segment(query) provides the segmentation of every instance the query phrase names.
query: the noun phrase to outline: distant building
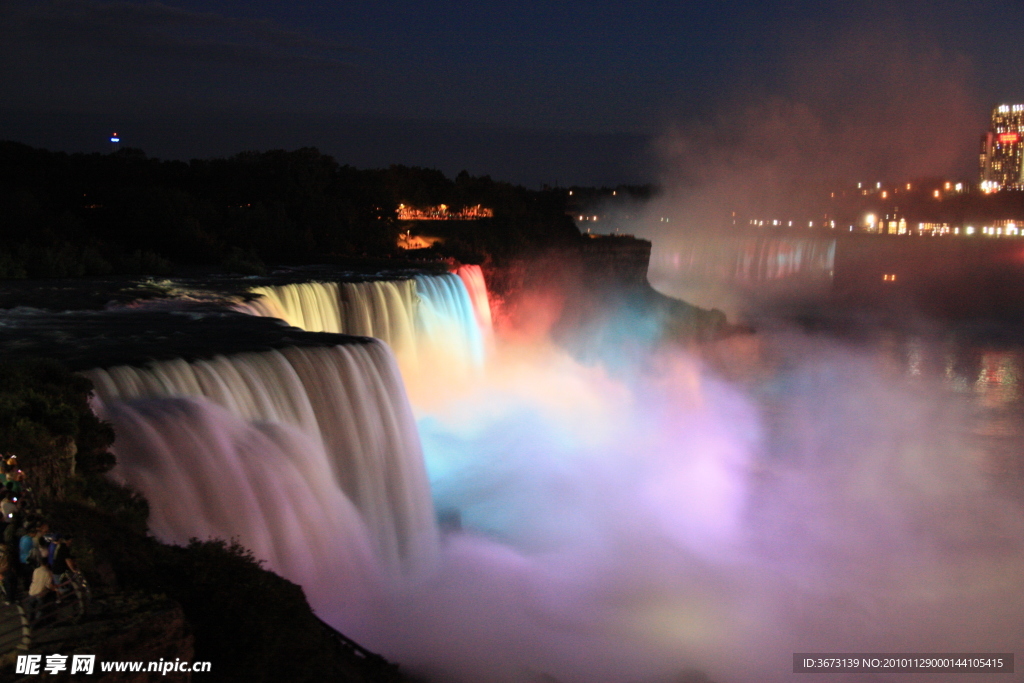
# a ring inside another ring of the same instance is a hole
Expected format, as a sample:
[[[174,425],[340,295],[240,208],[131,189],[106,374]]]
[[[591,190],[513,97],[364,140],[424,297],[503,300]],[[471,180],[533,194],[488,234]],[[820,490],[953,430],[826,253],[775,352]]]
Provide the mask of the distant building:
[[[982,136],[980,159],[980,177],[982,191],[992,192],[1004,189],[1024,189],[1024,165],[1022,157],[1024,150],[1024,104],[1004,105],[997,106],[993,111],[991,129]]]

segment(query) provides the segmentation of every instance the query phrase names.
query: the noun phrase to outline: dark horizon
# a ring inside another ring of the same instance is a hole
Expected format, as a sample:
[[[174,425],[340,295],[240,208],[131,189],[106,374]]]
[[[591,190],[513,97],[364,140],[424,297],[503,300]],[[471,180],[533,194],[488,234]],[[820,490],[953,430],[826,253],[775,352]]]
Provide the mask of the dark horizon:
[[[116,126],[109,115],[75,112],[33,112],[0,107],[0,138],[51,151],[71,153],[110,153],[113,149],[108,137],[115,131],[120,137],[120,147],[140,149],[152,158],[183,161],[229,157],[242,152],[282,149],[289,151],[311,147],[335,158],[339,163],[361,169],[384,168],[394,165],[438,169],[453,179],[461,170],[534,189],[544,186],[607,186],[648,184],[656,181],[651,137],[642,134],[562,131],[489,126],[471,122],[388,119],[334,115],[303,115],[220,112],[194,112],[171,116],[165,113],[119,118]]]
[[[13,0],[0,7],[0,103],[0,137],[56,151],[103,152],[111,132],[155,158],[208,158],[242,151],[315,147],[357,168],[416,165],[494,177],[532,187],[657,182],[670,185],[704,159],[752,153],[771,165],[794,148],[842,167],[846,175],[867,174],[898,182],[900,173],[967,175],[976,167],[977,139],[994,104],[1024,99],[1018,68],[1024,51],[1012,28],[1024,21],[1024,7],[1009,0],[969,6],[947,0],[912,2],[704,2],[667,6],[656,3],[567,3],[551,7],[491,2],[437,6],[413,0],[303,7],[281,2],[82,0],[32,2]]]

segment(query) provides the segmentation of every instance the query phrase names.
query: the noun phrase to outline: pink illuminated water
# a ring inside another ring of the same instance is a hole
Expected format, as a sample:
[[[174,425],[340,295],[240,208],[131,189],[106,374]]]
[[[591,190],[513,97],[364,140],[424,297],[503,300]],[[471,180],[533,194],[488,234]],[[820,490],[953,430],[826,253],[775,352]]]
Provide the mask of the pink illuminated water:
[[[375,341],[331,348],[296,348],[215,358],[208,361],[169,361],[152,363],[148,368],[118,367],[89,371],[96,388],[96,411],[114,424],[119,436],[114,451],[120,462],[112,475],[140,489],[162,513],[154,516],[154,531],[162,538],[179,542],[194,536],[239,537],[283,574],[305,584],[306,575],[282,570],[304,562],[275,544],[301,542],[305,535],[303,524],[317,530],[327,519],[351,529],[337,539],[366,536],[365,540],[353,544],[353,561],[367,574],[392,573],[431,562],[436,553],[436,531],[419,442],[401,381],[390,352],[382,343]],[[304,484],[321,492],[311,497],[306,489],[295,489],[296,505],[303,506],[301,514],[289,509],[277,471],[299,468]],[[213,515],[201,514],[209,506],[224,512]],[[360,548],[367,543],[375,552],[363,553]],[[193,491],[204,491],[197,506]],[[217,470],[223,475],[214,483],[210,478]],[[294,564],[280,565],[279,558],[288,558]],[[313,515],[320,501],[326,506]]]

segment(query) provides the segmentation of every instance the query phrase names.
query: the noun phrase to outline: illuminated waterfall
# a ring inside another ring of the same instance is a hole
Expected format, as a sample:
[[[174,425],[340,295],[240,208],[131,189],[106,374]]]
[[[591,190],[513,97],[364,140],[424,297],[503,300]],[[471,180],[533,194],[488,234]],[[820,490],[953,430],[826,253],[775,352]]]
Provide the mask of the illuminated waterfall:
[[[114,424],[119,438],[115,448],[119,463],[113,474],[142,491],[152,503],[154,532],[167,541],[182,542],[193,536],[237,537],[273,568],[306,586],[325,585],[308,571],[327,571],[346,576],[366,570],[370,546],[383,567],[396,571],[430,561],[436,551],[437,531],[419,440],[400,376],[387,346],[373,339],[334,347],[294,348],[188,362],[181,360],[156,362],[145,368],[123,366],[86,372],[95,384],[98,412]],[[333,568],[316,570],[292,565],[307,556],[292,546],[308,544],[316,556],[325,542],[330,551],[322,559]]]
[[[419,440],[395,357],[405,372],[439,378],[467,376],[482,366],[490,328],[490,312],[481,270],[478,266],[462,268],[458,274],[424,275],[402,280],[349,283],[317,282],[255,288],[256,300],[235,306],[248,314],[275,317],[307,331],[341,333],[375,338],[331,348],[298,348],[216,357],[208,360],[155,362],[144,368],[121,366],[88,371],[96,389],[96,410],[116,426],[118,466],[112,474],[143,492],[152,503],[154,532],[167,541],[185,543],[192,537],[237,538],[269,566],[314,592],[339,583],[366,585],[367,577],[407,570],[430,562],[437,552],[437,529]]]
[[[733,237],[698,235],[677,238],[670,247],[658,249],[652,256],[652,270],[673,273],[675,277],[721,282],[752,284],[797,277],[825,277],[831,279],[835,258],[835,239],[825,239],[775,236]]]
[[[418,298],[416,313],[417,331],[417,344],[420,351],[421,363],[429,363],[431,367],[445,366],[447,372],[465,373],[473,368],[480,368],[484,361],[483,341],[472,302],[460,276],[450,274],[441,276],[419,276],[415,279]]]
[[[330,332],[379,338],[391,346],[404,373],[417,373],[421,370],[443,368],[447,377],[469,375],[483,365],[486,346],[490,344],[491,320],[486,288],[480,266],[462,266],[456,274],[422,275],[413,279],[351,283],[316,282],[254,288],[250,291],[259,298],[235,306],[239,310],[250,314],[280,318],[292,326],[314,332]]]
[[[476,316],[478,326],[486,347],[490,347],[493,341],[493,324],[487,288],[481,267],[477,265],[463,265],[457,269],[456,274],[461,278],[469,296]]]
[[[415,279],[347,283],[325,282],[314,282],[252,288],[251,293],[259,296],[255,300],[235,306],[241,311],[250,314],[278,318],[295,327],[313,332],[328,332],[380,338],[390,346],[403,365],[416,363],[416,322],[415,315],[417,296]]]

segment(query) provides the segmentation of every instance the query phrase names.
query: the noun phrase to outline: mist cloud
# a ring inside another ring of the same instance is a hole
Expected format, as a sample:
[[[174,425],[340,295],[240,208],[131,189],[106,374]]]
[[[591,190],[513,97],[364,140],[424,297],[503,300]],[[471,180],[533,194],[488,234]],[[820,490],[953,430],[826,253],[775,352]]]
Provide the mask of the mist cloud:
[[[671,123],[655,145],[662,158],[662,184],[666,190],[666,202],[655,211],[675,214],[684,229],[721,227],[732,213],[770,217],[821,217],[829,191],[854,182],[898,182],[920,177],[962,174],[973,168],[976,138],[984,121],[985,103],[980,103],[974,91],[972,65],[965,57],[932,41],[896,27],[861,26],[826,42],[816,38],[793,42],[795,50],[778,65],[783,76],[762,84],[755,74],[735,85],[736,92],[718,114],[703,120]]]

